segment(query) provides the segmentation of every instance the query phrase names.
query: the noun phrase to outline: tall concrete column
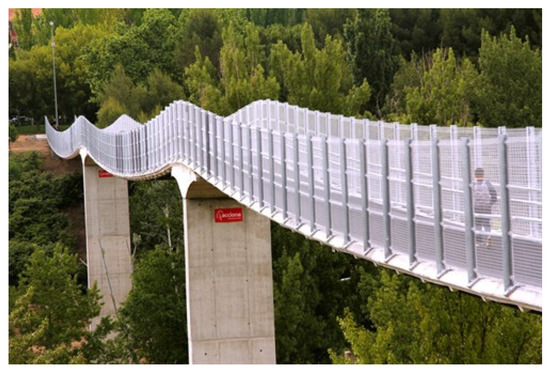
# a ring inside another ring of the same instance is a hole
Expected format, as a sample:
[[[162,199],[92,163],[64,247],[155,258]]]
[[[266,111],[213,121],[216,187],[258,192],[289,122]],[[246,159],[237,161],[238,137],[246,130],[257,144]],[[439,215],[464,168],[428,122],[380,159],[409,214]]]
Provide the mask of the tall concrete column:
[[[92,329],[96,327],[100,318],[109,315],[114,316],[117,308],[126,298],[131,288],[131,275],[132,269],[130,247],[129,209],[127,180],[113,176],[91,162],[89,158],[83,157],[83,166],[86,236],[88,279],[89,288],[96,282],[102,297],[103,305],[99,317],[92,322]]]
[[[269,219],[237,203],[188,170],[173,169],[172,174],[178,181],[183,196],[186,255],[186,275],[189,357],[190,364],[237,364],[275,363],[275,342],[270,227]]]

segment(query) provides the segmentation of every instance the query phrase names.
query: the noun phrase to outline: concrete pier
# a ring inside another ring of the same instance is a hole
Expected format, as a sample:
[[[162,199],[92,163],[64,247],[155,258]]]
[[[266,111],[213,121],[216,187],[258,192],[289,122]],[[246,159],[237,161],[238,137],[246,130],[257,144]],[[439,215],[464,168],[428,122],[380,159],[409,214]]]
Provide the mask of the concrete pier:
[[[234,201],[188,170],[179,171],[173,169],[172,175],[177,179],[183,194],[186,255],[188,336],[190,364],[271,364],[275,363],[275,342],[270,227],[270,220]]]
[[[83,155],[83,168],[86,234],[88,283],[89,288],[96,282],[102,297],[103,306],[99,317],[92,322],[92,330],[96,326],[100,318],[109,315],[114,316],[118,307],[126,298],[131,288],[131,278],[132,266],[131,262],[128,191],[127,180],[116,177],[106,172]]]

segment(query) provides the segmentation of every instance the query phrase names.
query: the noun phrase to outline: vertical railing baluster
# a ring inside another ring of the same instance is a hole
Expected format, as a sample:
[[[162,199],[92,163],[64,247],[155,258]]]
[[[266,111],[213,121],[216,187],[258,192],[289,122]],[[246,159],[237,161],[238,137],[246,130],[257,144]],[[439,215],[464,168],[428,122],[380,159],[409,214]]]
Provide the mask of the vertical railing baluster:
[[[262,145],[261,131],[261,127],[259,126],[255,128],[256,136],[256,153],[257,161],[258,183],[258,201],[260,210],[264,205],[264,195],[263,168]]]
[[[501,214],[502,248],[503,281],[505,292],[507,293],[512,289],[513,283],[512,278],[513,272],[512,263],[511,240],[511,230],[510,209],[508,184],[509,180],[508,173],[507,134],[504,134],[499,137],[498,155],[499,165],[500,198]]]
[[[405,176],[406,180],[405,184],[406,190],[407,216],[408,247],[409,261],[409,266],[412,267],[417,263],[416,252],[416,236],[415,213],[415,203],[414,194],[413,173],[412,150],[411,144],[413,140],[409,138],[404,140],[405,172]]]
[[[311,220],[310,218],[311,223],[310,228],[312,234],[316,228],[315,203],[314,175],[313,161],[312,136],[306,131],[306,147],[307,161],[308,183],[308,195],[311,199],[310,211]]]
[[[324,201],[325,213],[327,220],[327,224],[325,227],[325,232],[327,239],[332,236],[332,223],[331,206],[330,193],[331,189],[330,180],[329,146],[328,142],[330,137],[325,136],[321,136],[322,142],[321,141],[322,151],[322,173],[324,181],[324,185],[323,189],[324,193]]]
[[[240,121],[237,125],[237,143],[239,154],[238,172],[239,176],[239,189],[240,187],[241,198],[244,197],[244,174],[243,170],[244,164],[243,157],[244,153],[242,133],[242,126]]]
[[[370,233],[369,218],[370,220],[369,208],[367,170],[367,160],[366,143],[363,138],[359,143],[359,174],[360,178],[361,200],[361,214],[363,222],[363,254],[367,255],[366,254],[372,249],[370,245]]]
[[[218,140],[221,145],[219,156],[221,158],[219,159],[221,166],[219,169],[220,176],[220,180],[222,184],[222,189],[226,187],[226,182],[227,176],[225,160],[226,156],[225,155],[225,135],[226,121],[221,117],[219,121],[221,127],[218,132],[220,136]]]
[[[445,268],[444,263],[444,248],[442,222],[442,211],[441,188],[440,182],[441,178],[440,173],[440,167],[439,158],[440,154],[439,149],[439,141],[437,137],[437,127],[434,125],[430,126],[431,132],[431,156],[432,178],[433,209],[434,213],[434,238],[437,272],[440,276],[444,272]]]
[[[274,168],[274,149],[273,134],[273,130],[269,129],[267,133],[268,137],[268,160],[269,172],[268,170],[270,193],[270,212],[273,213],[275,212],[275,191]]]
[[[388,138],[384,138],[380,140],[381,162],[381,190],[383,205],[383,220],[384,242],[384,258],[389,259],[392,255],[392,249],[391,245],[392,241],[391,236],[390,199],[389,170],[388,147]],[[379,126],[379,130],[382,130],[381,126]],[[381,135],[380,131],[378,135]]]
[[[249,196],[250,202],[251,204],[254,199],[253,174],[253,161],[252,134],[252,130],[250,122],[246,127],[247,134],[248,166],[248,176]]]
[[[529,236],[535,236],[535,230],[534,219],[537,219],[536,207],[533,203],[536,199],[533,193],[535,189],[537,177],[536,170],[537,165],[535,161],[535,136],[534,127],[526,127],[526,136],[525,141],[526,145],[527,169],[527,185],[529,189],[528,193],[529,209]]]
[[[462,174],[463,184],[464,206],[465,241],[468,281],[471,285],[477,277],[476,268],[474,221],[474,213],[471,183],[471,164],[469,138],[463,138],[461,146],[462,152]]]
[[[282,216],[283,220],[286,220],[288,216],[287,187],[286,162],[286,143],[285,132],[280,132],[280,154],[281,174],[282,206]]]
[[[187,161],[189,165],[191,162],[190,155],[191,157],[191,151],[190,147],[191,143],[190,138],[190,125],[189,104],[185,102],[183,109],[183,113],[184,135],[184,149],[186,161]]]
[[[347,245],[350,241],[349,206],[348,190],[347,173],[347,162],[346,147],[346,143],[344,138],[340,138],[339,141],[340,172],[341,184],[342,200],[342,204],[344,212],[344,216],[343,221],[344,225],[343,229],[344,237],[344,245]]]
[[[234,155],[233,140],[233,136],[234,122],[230,122],[232,123],[228,123],[229,133],[229,135],[227,141],[229,148],[228,160],[229,162],[229,181],[231,192],[234,192],[235,188],[234,165]]]
[[[210,147],[212,155],[212,175],[215,179],[219,179],[218,164],[218,142],[217,138],[218,122],[218,116],[213,114],[212,113],[212,118],[210,128],[211,132],[210,137],[211,135],[211,143]]]
[[[300,183],[300,179],[299,154],[299,146],[298,133],[294,132],[292,136],[293,149],[294,157],[293,155],[294,169],[295,191],[295,204],[296,210],[295,214],[296,218],[296,226],[300,226],[302,224],[301,207]]]

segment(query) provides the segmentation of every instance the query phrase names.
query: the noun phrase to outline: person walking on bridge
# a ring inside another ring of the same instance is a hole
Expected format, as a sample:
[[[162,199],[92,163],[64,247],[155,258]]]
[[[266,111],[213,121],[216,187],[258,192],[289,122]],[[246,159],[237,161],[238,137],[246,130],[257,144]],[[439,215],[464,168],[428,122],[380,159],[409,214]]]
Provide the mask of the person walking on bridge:
[[[484,169],[480,167],[475,169],[475,180],[473,184],[473,188],[475,221],[476,241],[476,245],[479,246],[483,243],[488,249],[491,245],[491,236],[489,235],[491,231],[491,224],[490,215],[492,212],[492,206],[497,202],[497,194],[495,188],[490,181],[484,179]]]

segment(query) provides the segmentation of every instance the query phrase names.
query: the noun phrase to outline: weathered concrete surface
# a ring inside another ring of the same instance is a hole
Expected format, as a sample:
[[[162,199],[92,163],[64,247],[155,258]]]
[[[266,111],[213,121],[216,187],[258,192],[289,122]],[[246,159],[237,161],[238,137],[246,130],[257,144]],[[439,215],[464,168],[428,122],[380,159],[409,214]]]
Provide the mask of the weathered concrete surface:
[[[200,178],[188,172],[178,173],[171,172],[177,180],[184,197],[184,221],[186,252],[186,276],[189,358],[190,364],[272,364],[276,363],[273,299],[270,223],[269,219],[230,199]],[[220,209],[229,209],[242,213],[242,217],[232,222],[216,222],[215,212]]]
[[[131,277],[132,267],[131,263],[130,242],[128,187],[126,180],[106,174],[101,168],[85,160],[83,167],[85,210],[88,281],[89,288],[96,282],[103,299],[103,305],[99,318],[92,321],[92,330],[96,325],[100,318],[107,315],[114,315],[118,306],[125,300],[131,288]]]

